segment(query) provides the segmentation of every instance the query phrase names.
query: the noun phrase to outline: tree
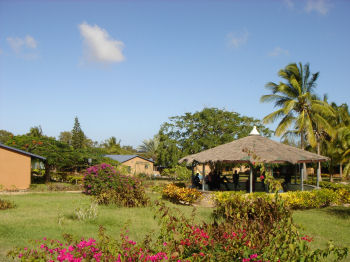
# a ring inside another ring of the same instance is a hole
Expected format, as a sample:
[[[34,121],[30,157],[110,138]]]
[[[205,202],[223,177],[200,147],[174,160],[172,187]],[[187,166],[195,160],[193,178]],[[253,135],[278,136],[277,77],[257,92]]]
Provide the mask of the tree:
[[[347,162],[347,157],[343,154],[349,149],[350,145],[348,138],[349,138],[350,122],[350,115],[349,110],[347,104],[342,104],[339,106],[334,103],[330,103],[335,112],[335,117],[330,118],[329,121],[336,131],[334,137],[324,140],[323,146],[324,154],[331,158],[331,162],[335,164],[339,164],[339,173],[342,178],[342,165]],[[333,171],[333,167],[330,165],[331,171]]]
[[[50,171],[56,168],[60,168],[65,165],[66,165],[67,161],[70,161],[71,153],[71,148],[67,145],[58,141],[53,138],[43,136],[39,138],[37,137],[26,135],[22,135],[18,136],[15,136],[8,140],[6,144],[13,147],[32,153],[42,156],[46,158],[45,165],[45,181],[48,182],[50,181]]]
[[[277,127],[274,133],[278,136],[285,135],[292,127],[292,133],[299,135],[301,148],[304,149],[307,141],[312,147],[316,147],[319,143],[318,131],[322,129],[327,130],[331,128],[325,116],[333,114],[328,103],[319,99],[314,92],[319,73],[310,74],[309,64],[302,65],[301,63],[297,64],[293,63],[288,65],[277,74],[286,81],[278,84],[272,82],[266,83],[266,88],[273,93],[261,96],[261,102],[274,102],[274,106],[280,108],[263,118],[264,123],[270,123],[275,121],[279,118],[282,118]],[[306,170],[306,166],[304,163],[304,170]]]
[[[263,136],[270,136],[272,132],[267,128],[263,126],[259,120],[250,117],[242,116],[235,112],[231,112],[215,108],[205,108],[201,111],[193,113],[185,113],[184,115],[171,117],[169,122],[165,122],[161,127],[159,133],[159,144],[157,150],[158,164],[169,167],[176,165],[180,157],[185,155],[192,154],[247,136],[251,131],[255,124]]]
[[[38,126],[31,127],[29,133],[27,133],[27,135],[35,137],[41,137],[43,136],[43,132],[41,127],[40,125]]]
[[[144,140],[142,143],[138,148],[139,151],[145,153],[146,155],[154,160],[158,159],[157,158],[157,154],[156,152],[159,145],[159,135],[155,135],[153,138]]]
[[[59,141],[65,143],[69,145],[72,145],[72,132],[68,131],[62,131],[59,136]]]
[[[79,121],[77,117],[75,117],[74,127],[73,128],[71,132],[72,134],[72,145],[74,149],[82,149],[84,145],[85,136],[84,133],[81,128],[80,125]]]
[[[3,143],[4,144],[10,139],[14,136],[11,132],[4,130],[0,130],[0,143]]]

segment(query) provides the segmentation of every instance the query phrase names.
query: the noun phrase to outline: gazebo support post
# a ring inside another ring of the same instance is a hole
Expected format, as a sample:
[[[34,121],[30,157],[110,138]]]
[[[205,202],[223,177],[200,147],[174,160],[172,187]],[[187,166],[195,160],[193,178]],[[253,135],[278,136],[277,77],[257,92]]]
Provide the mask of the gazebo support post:
[[[205,189],[205,163],[203,163],[202,170],[202,191],[206,190]]]
[[[301,170],[301,191],[304,191],[304,173],[305,171],[304,166]]]
[[[251,194],[253,191],[253,168],[251,164],[250,166],[250,187],[249,190]]]
[[[316,188],[319,188],[319,184],[321,173],[321,164],[322,163],[318,162],[317,174],[316,183]]]

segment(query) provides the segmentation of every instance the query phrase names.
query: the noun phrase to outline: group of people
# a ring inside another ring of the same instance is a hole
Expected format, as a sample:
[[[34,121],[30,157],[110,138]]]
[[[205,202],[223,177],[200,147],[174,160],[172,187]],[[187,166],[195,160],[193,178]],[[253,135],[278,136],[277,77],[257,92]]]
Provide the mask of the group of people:
[[[207,184],[209,190],[220,190],[222,185],[227,189],[225,190],[229,190],[228,182],[229,184],[230,182],[227,177],[228,176],[222,175],[222,176],[217,172],[213,171],[215,172],[210,172],[204,179],[205,184]],[[192,176],[192,188],[194,188],[201,189],[203,185],[202,186],[200,175],[197,171],[196,175]],[[235,171],[232,178],[234,189],[236,191],[239,187],[239,172]]]

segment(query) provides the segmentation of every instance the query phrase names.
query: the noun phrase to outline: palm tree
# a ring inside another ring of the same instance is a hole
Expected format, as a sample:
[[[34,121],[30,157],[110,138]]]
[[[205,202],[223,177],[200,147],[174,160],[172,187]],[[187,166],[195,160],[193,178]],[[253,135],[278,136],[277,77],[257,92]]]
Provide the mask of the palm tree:
[[[35,137],[41,137],[43,136],[43,132],[41,127],[40,125],[38,126],[31,127],[29,132],[28,135]]]
[[[142,142],[142,146],[141,144],[138,148],[138,150],[145,153],[150,156],[153,160],[156,160],[156,156],[157,156],[156,152],[159,144],[159,138],[156,134],[153,139],[147,139]]]
[[[344,151],[344,152],[342,155],[341,164],[345,164],[344,171],[345,175],[348,176],[350,175],[350,126],[346,126],[348,127],[343,127],[340,131],[340,132],[342,139],[342,147]]]
[[[328,155],[332,158],[336,159],[336,163],[340,165],[339,172],[342,178],[342,167],[343,163],[346,163],[349,159],[347,156],[346,151],[349,149],[350,145],[349,137],[350,133],[350,115],[349,110],[347,104],[342,104],[338,106],[333,102],[331,105],[335,112],[335,117],[330,119],[332,126],[334,126],[336,130],[336,134],[332,142],[332,145],[329,145],[329,147],[334,147],[333,154]]]
[[[332,113],[330,107],[326,101],[321,101],[314,92],[319,74],[319,72],[311,74],[308,63],[303,66],[301,63],[297,64],[293,63],[288,65],[277,74],[286,81],[278,84],[272,82],[266,83],[266,88],[272,92],[272,94],[264,95],[260,98],[261,102],[274,102],[274,106],[280,108],[263,118],[264,123],[269,123],[273,122],[279,118],[282,118],[275,131],[277,137],[288,133],[292,127],[292,132],[300,137],[300,145],[303,150],[307,142],[313,147],[317,146],[320,140],[317,131],[321,129],[328,130],[330,126],[324,116]],[[306,164],[304,164],[304,172],[306,169]],[[304,177],[307,178],[306,172]]]

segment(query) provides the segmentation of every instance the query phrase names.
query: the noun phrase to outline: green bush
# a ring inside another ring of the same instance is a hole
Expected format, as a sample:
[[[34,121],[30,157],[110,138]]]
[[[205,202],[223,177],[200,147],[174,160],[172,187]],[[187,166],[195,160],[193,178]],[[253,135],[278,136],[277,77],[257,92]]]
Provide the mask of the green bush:
[[[119,206],[133,207],[136,206],[148,206],[149,200],[145,193],[145,190],[140,180],[134,177],[120,174],[113,166],[104,163],[102,164],[93,166],[87,169],[83,179],[84,192],[89,195],[92,195],[96,197],[96,201],[100,204],[115,204]]]
[[[7,200],[1,199],[0,200],[0,210],[4,210],[14,208],[15,206],[16,205],[12,202]]]
[[[168,168],[163,170],[162,175],[163,176],[171,178],[175,180],[183,180],[187,181],[190,180],[191,176],[191,172],[188,168],[183,166],[178,165],[172,168]]]

